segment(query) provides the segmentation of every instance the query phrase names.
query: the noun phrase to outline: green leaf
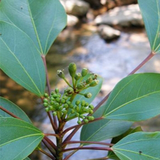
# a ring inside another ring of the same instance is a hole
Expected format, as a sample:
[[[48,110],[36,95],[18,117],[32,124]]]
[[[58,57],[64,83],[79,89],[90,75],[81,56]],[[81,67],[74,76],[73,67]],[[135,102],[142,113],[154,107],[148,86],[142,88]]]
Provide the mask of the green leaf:
[[[143,18],[145,24],[146,30],[150,43],[152,51],[154,51],[156,53],[160,53],[160,0],[138,0],[138,1]]]
[[[28,116],[27,116],[23,110],[22,110],[16,105],[10,101],[4,98],[0,97],[0,106],[1,106],[12,113],[20,118],[25,121],[29,123],[32,123]],[[10,115],[0,109],[0,117],[11,117]]]
[[[18,0],[1,0],[0,3],[0,49],[1,47],[0,56],[0,67],[8,76],[21,85],[25,88],[39,96],[41,96],[44,94],[45,86],[45,71],[43,63],[41,57],[42,54],[47,54],[48,51],[53,42],[62,29],[66,26],[66,14],[59,0],[22,0],[24,1]]]
[[[139,132],[131,134],[124,138],[112,147],[113,150],[116,155],[122,160],[160,160],[160,154],[159,149],[160,145],[159,140],[160,142],[160,132],[154,132],[148,133],[142,132]]]
[[[139,126],[135,128],[131,128],[126,132],[121,135],[117,136],[119,137],[114,137],[111,142],[113,144],[115,144],[122,139],[130,134],[137,132],[143,131],[142,130],[140,126]],[[110,151],[109,150],[107,158],[108,156],[110,159],[119,160],[119,159],[115,154],[114,152]]]
[[[98,76],[97,80],[99,80],[98,86],[97,84],[95,87],[92,87],[88,88],[81,92],[82,93],[86,93],[90,92],[92,95],[92,97],[90,98],[85,98],[84,96],[77,94],[72,103],[75,104],[76,101],[78,100],[82,101],[83,99],[84,101],[89,103],[90,104],[95,98],[100,91],[102,86],[103,80],[103,78],[99,76]],[[85,80],[91,75],[89,74],[86,76],[85,76],[83,80]]]
[[[102,119],[85,125],[82,128],[80,138],[83,141],[100,141],[108,139],[119,136],[120,135],[127,131],[131,126],[132,124],[132,122],[127,122],[114,120]],[[98,118],[103,112],[103,108],[99,108],[95,114],[94,117]]]
[[[110,95],[108,100],[104,105],[105,109],[104,110],[103,116],[107,118],[108,119],[123,120],[134,121],[139,121],[148,119],[160,114],[160,84],[160,74],[152,73],[145,73],[143,74],[137,74],[129,76],[120,81],[116,86]]]
[[[1,118],[0,116],[0,154],[1,160],[14,160],[12,159],[19,160],[24,159],[29,155],[30,155],[35,148],[36,148],[43,138],[44,137],[43,133],[36,128],[32,125],[24,121],[13,118]]]
[[[56,38],[57,36],[66,25],[66,14],[59,0],[24,0],[23,1],[19,0],[1,0],[0,5],[0,21],[3,21],[11,24],[21,32],[27,37],[28,37],[28,40],[33,42],[36,48],[40,54],[47,54],[48,51],[53,42]],[[13,37],[15,35],[13,34],[9,34]],[[3,31],[1,34],[3,35]],[[24,48],[23,51],[25,50]]]
[[[1,47],[0,54],[0,69],[1,69],[11,78],[19,84],[23,86],[25,88],[39,96],[41,96],[44,94],[45,86],[45,71],[43,63],[40,55],[32,42],[25,33],[14,25],[10,23],[3,22],[0,17],[0,33],[2,34],[0,37],[0,49]],[[1,14],[1,7],[0,9],[0,16]]]

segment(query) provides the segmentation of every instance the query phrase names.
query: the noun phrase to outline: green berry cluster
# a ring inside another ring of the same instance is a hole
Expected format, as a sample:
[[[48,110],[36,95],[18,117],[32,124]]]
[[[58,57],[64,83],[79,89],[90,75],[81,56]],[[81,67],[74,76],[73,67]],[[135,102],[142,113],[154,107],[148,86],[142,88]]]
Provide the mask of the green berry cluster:
[[[55,91],[52,91],[50,96],[46,93],[44,94],[45,98],[43,100],[43,104],[45,107],[46,112],[52,111],[53,115],[58,117],[59,119],[59,120],[67,118],[66,117],[67,113],[69,109],[69,108],[73,108],[73,106],[71,102],[70,101],[70,97],[69,97],[65,94],[61,95],[59,91],[60,90],[56,88]]]
[[[94,106],[90,104],[89,104],[83,100],[81,101],[77,100],[74,107],[71,111],[72,116],[74,117],[78,117],[78,119],[77,123],[80,124],[82,123],[83,120],[86,124],[87,123],[92,120],[94,120],[94,117],[90,115],[94,114],[93,113]],[[87,115],[85,114],[89,114],[89,116]]]
[[[82,91],[90,87],[95,87],[98,83],[97,76],[98,75],[89,73],[88,69],[84,68],[82,69],[81,73],[77,73],[77,67],[75,63],[71,63],[68,68],[69,73],[72,79],[72,83],[70,84],[65,77],[65,75],[63,71],[62,70],[58,70],[57,72],[58,76],[64,80],[67,84],[68,88],[65,89],[63,94],[59,93],[59,89],[54,89],[49,96],[46,92],[43,100],[43,104],[45,107],[46,112],[52,112],[55,117],[56,115],[59,120],[68,121],[74,118],[78,118],[77,124],[81,124],[83,120],[83,122],[87,123],[90,121],[94,120],[94,118],[92,115],[94,106],[90,104],[89,104],[83,100],[81,101],[77,100],[74,105],[73,102],[74,99],[77,94],[84,96],[86,98],[91,98],[92,94],[89,92],[83,92],[82,94]]]

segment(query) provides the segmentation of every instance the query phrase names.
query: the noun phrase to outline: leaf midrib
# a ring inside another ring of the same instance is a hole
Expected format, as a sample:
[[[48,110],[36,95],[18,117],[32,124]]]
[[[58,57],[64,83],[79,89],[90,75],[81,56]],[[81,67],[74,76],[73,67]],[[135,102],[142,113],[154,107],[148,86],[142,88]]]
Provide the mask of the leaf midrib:
[[[109,112],[106,114],[105,112],[105,116],[109,115],[114,112],[123,107],[126,105],[130,104],[130,103],[134,102],[143,98],[147,98],[146,97],[156,93],[159,93],[160,91],[154,91],[156,92],[151,92],[142,96],[135,98],[123,104]]]

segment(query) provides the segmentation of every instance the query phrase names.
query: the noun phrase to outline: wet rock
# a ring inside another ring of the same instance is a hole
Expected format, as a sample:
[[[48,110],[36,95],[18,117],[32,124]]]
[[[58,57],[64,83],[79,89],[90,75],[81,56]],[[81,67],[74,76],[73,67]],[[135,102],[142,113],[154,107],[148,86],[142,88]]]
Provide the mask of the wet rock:
[[[72,26],[76,25],[79,21],[79,19],[75,16],[71,15],[67,15],[67,26]]]
[[[112,41],[110,40],[117,39],[119,36],[120,38],[121,32],[120,31],[113,28],[107,25],[100,25],[98,29],[98,33],[99,33],[101,37],[107,41]]]
[[[68,15],[69,14],[76,16],[85,16],[88,11],[90,7],[88,3],[80,0],[61,0],[62,3]]]
[[[103,24],[114,25],[118,25],[123,27],[138,26],[144,26],[143,20],[141,14],[139,7],[137,4],[133,4],[131,5],[119,7],[117,7],[102,15],[97,16],[95,20],[95,23],[98,24]]]

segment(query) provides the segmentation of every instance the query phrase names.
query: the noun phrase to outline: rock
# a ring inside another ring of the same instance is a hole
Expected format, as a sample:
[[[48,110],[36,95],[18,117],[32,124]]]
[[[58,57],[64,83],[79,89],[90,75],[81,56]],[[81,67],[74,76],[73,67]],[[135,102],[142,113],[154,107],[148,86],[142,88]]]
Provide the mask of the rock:
[[[69,14],[76,16],[85,16],[88,11],[90,7],[88,3],[80,0],[61,0],[61,2],[65,9],[68,15]]]
[[[79,19],[75,16],[71,15],[67,15],[67,26],[72,26],[76,25],[79,21]]]
[[[113,28],[107,25],[100,25],[98,29],[98,33],[99,33],[101,37],[107,41],[110,41],[119,37],[120,37],[121,33],[120,31]]]
[[[102,7],[102,4],[100,0],[83,0],[86,2],[90,4],[91,8],[96,9],[98,9]]]
[[[131,5],[119,7],[117,7],[102,15],[97,16],[95,20],[95,23],[98,24],[103,24],[114,25],[118,25],[123,27],[136,26],[144,26],[143,20],[141,14],[139,7],[137,4],[133,4]]]

